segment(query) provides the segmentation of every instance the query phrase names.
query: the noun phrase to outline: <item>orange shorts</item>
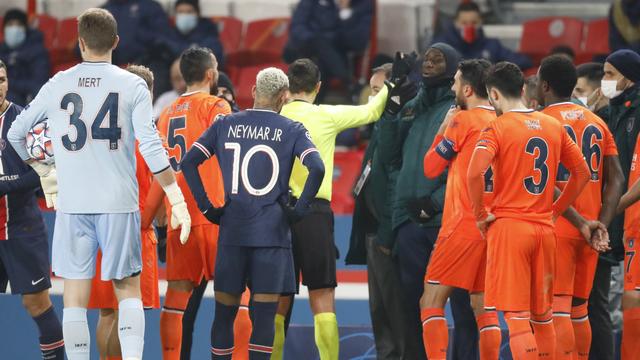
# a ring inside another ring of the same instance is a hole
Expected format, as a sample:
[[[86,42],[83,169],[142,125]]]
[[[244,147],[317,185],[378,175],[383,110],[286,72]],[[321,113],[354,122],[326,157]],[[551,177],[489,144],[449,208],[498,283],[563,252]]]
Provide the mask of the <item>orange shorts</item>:
[[[487,235],[487,262],[485,288],[485,308],[494,308],[501,311],[530,311],[533,315],[544,314],[551,310],[553,299],[553,279],[555,263],[555,254],[556,240],[553,227],[521,220],[509,218],[502,218],[497,220],[489,227]]]
[[[180,243],[179,234],[180,230],[170,230],[167,234],[167,249],[166,260],[167,280],[190,280],[197,286],[201,281],[203,277],[208,280],[213,278],[217,250],[218,230],[218,226],[214,225],[200,225],[192,227],[188,240],[184,245]]]
[[[583,299],[588,299],[590,295],[595,275],[598,258],[598,253],[586,242],[584,238],[557,236],[556,249],[556,268],[554,282],[553,286],[555,295],[568,295]]]
[[[624,291],[640,291],[640,260],[638,257],[638,240],[640,240],[640,232],[636,232],[634,233],[625,233],[624,242],[625,251],[624,268]]]
[[[148,309],[160,307],[158,284],[158,266],[156,244],[157,242],[155,233],[153,229],[143,230],[141,234],[142,246],[142,255],[143,269],[140,275],[140,279],[142,299],[144,308]],[[95,309],[118,309],[118,302],[115,295],[112,282],[100,280],[101,252],[98,251],[96,262],[96,273],[92,281],[92,288],[88,308]]]
[[[455,231],[446,237],[439,237],[436,242],[434,250],[429,261],[425,278],[425,282],[431,284],[439,284],[461,288],[465,289],[472,293],[484,292],[485,282],[486,258],[486,241],[479,237],[479,233],[471,233],[464,229],[459,228]]]

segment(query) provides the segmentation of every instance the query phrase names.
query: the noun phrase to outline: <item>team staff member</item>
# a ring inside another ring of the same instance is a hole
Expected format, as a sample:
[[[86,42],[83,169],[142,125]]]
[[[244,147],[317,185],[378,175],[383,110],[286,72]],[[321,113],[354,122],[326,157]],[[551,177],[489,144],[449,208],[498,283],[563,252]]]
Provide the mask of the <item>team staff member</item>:
[[[48,290],[51,286],[50,277],[49,247],[44,222],[37,203],[36,192],[40,186],[38,174],[22,161],[10,145],[0,151],[0,164],[2,168],[2,175],[0,179],[0,253],[0,293],[6,292],[7,283],[11,283],[11,292],[22,296],[23,305],[35,323],[40,333],[39,341],[43,359],[64,359],[64,344],[62,327],[50,299]],[[6,65],[0,60],[0,138],[4,144],[7,138],[6,133],[22,108],[7,100],[9,84]]]
[[[322,360],[333,360],[338,358],[339,338],[334,302],[336,282],[336,252],[333,235],[333,214],[330,207],[333,163],[336,136],[343,130],[364,125],[379,119],[385,107],[389,93],[385,86],[368,104],[359,106],[347,106],[313,105],[321,86],[319,69],[310,59],[298,59],[289,66],[288,73],[292,101],[282,108],[281,114],[304,125],[308,130],[312,140],[316,146],[325,165],[326,173],[321,186],[311,206],[310,212],[298,222],[292,225],[292,233],[294,260],[297,274],[302,273],[303,284],[309,288],[310,305],[314,315],[315,339]],[[274,342],[274,359],[281,359],[284,340],[285,316],[289,311],[293,297],[288,295],[281,298],[276,319],[276,336]],[[309,172],[296,160],[289,185],[294,198],[299,199]],[[392,91],[400,96],[401,102],[412,97],[412,85],[406,82]],[[409,91],[408,95],[400,94]]]
[[[393,243],[389,208],[386,203],[386,194],[388,183],[386,173],[377,153],[379,129],[379,122],[374,124],[372,133],[362,161],[360,177],[354,188],[355,204],[349,250],[345,259],[346,265],[367,264],[369,300],[369,308],[377,356],[383,359],[406,359],[402,332],[406,330],[403,313],[403,300],[398,269],[389,244]],[[378,94],[385,86],[385,80],[390,80],[392,76],[392,64],[388,63],[374,69],[370,81],[372,97]]]
[[[461,57],[451,46],[437,42],[427,50],[422,65],[422,87],[416,98],[407,103],[395,116],[385,115],[381,121],[379,150],[381,159],[388,171],[389,181],[394,184],[388,193],[388,200],[392,209],[392,229],[395,235],[395,243],[391,245],[397,255],[401,281],[406,297],[405,311],[408,327],[405,340],[410,358],[421,359],[426,358],[422,337],[419,302],[424,290],[424,278],[430,253],[436,240],[441,223],[446,181],[446,173],[435,179],[424,178],[423,158],[431,146],[445,115],[454,103],[454,94],[450,89]],[[463,359],[477,357],[478,334],[469,296],[466,291],[455,289],[450,299],[455,321],[456,356]]]
[[[604,66],[604,73],[600,90],[609,100],[609,118],[607,122],[615,140],[625,179],[629,180],[635,142],[640,131],[640,55],[630,50],[619,50],[608,56]],[[599,318],[591,317],[594,331],[593,343],[590,348],[594,358],[607,360],[613,359],[614,353],[611,318],[608,312],[609,294],[602,291],[594,292],[600,286],[595,283],[591,301],[597,296],[602,307],[598,309]],[[623,238],[624,220],[621,214],[615,218],[609,228],[609,234],[614,257],[616,261],[622,261],[624,254]],[[595,279],[604,286],[610,281],[611,273],[610,266],[602,278]],[[625,322],[624,327],[628,326],[629,322]],[[597,328],[598,334],[594,333]]]
[[[541,113],[557,118],[581,149],[590,169],[590,180],[574,204],[575,209],[587,220],[598,220],[607,226],[615,215],[615,210],[624,186],[624,177],[617,154],[617,149],[612,135],[604,121],[583,106],[571,102],[571,95],[577,80],[577,72],[572,62],[564,56],[554,55],[543,60],[538,73],[537,97],[540,104],[546,108]],[[591,330],[588,319],[587,300],[591,291],[598,261],[598,252],[587,243],[578,229],[563,218],[559,218],[555,225],[555,232],[557,237],[553,311],[557,340],[556,359],[588,359],[591,340]],[[565,168],[561,166],[555,184],[562,189],[566,185],[569,174]]]

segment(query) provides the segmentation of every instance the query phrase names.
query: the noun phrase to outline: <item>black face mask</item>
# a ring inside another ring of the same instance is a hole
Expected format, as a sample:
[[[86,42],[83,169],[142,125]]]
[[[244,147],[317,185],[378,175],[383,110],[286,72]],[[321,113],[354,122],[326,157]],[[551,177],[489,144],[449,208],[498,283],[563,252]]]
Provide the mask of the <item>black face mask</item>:
[[[422,76],[422,86],[426,89],[430,89],[445,86],[450,87],[453,85],[454,79],[446,76],[445,74],[434,76]]]

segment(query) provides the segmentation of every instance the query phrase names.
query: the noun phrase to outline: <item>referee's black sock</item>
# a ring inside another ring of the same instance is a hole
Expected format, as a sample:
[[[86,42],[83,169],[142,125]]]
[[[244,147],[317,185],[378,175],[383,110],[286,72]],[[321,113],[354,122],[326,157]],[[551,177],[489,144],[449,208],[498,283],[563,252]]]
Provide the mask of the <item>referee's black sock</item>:
[[[234,321],[238,311],[239,305],[225,305],[217,301],[216,300],[215,309],[215,315],[211,331],[211,360],[231,360],[234,347]]]
[[[278,305],[278,301],[272,302],[259,302],[254,300],[251,305],[250,312],[253,328],[249,345],[249,354],[250,360],[270,360],[273,349],[274,336],[275,332],[274,321]]]
[[[41,314],[33,318],[39,330],[40,334],[39,341],[43,359],[57,359],[64,360],[64,344],[62,327],[52,305],[51,307]]]

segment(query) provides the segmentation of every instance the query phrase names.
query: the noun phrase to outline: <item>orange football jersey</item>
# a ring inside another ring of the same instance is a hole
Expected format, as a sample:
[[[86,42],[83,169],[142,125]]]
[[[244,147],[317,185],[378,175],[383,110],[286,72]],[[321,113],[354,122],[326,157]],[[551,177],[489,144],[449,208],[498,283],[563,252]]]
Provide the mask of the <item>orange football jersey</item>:
[[[584,160],[578,148],[557,120],[547,115],[531,110],[514,110],[503,114],[493,121],[482,131],[476,147],[490,152],[494,156],[493,165],[494,200],[492,206],[492,213],[498,218],[514,218],[553,226],[552,218],[554,197],[554,187],[559,161],[567,164],[569,168],[579,167]]]
[[[199,210],[196,203],[180,170],[180,163],[183,157],[193,144],[210,126],[218,115],[225,115],[231,112],[229,104],[224,100],[203,92],[184,93],[162,112],[158,122],[158,129],[164,138],[168,151],[170,163],[176,174],[177,182],[183,193],[192,221],[192,226],[210,224]],[[217,160],[214,155],[211,161],[204,162],[198,169],[206,191],[214,205],[222,206],[224,202],[224,191],[221,174]],[[171,206],[167,205],[167,217],[171,219]]]
[[[153,179],[153,175],[152,173],[146,164],[140,152],[136,142],[136,150],[135,154],[136,158],[136,178],[138,183],[139,193],[139,203],[140,213],[144,212],[144,207]]]
[[[625,210],[624,229],[627,234],[633,235],[637,234],[637,230],[640,229],[640,201],[636,202]],[[633,184],[640,179],[640,167],[638,162],[638,158],[640,155],[640,134],[636,140],[634,151],[632,158],[628,183],[628,187],[631,188]]]
[[[585,219],[594,220],[598,218],[602,203],[603,171],[603,160],[605,156],[614,156],[618,154],[613,136],[604,121],[584,107],[570,102],[564,102],[547,106],[542,112],[559,120],[569,135],[582,151],[590,171],[590,179],[576,201],[572,205]],[[566,237],[581,237],[579,230],[563,217],[559,217],[556,223],[556,235]],[[556,177],[556,185],[562,190],[570,176],[569,171],[561,164]]]
[[[466,111],[461,111],[452,119],[450,125],[445,129],[444,137],[451,145],[456,154],[449,166],[445,195],[445,202],[441,227],[439,236],[447,236],[461,227],[478,233],[478,239],[480,236],[473,213],[467,189],[467,172],[472,155],[481,132],[496,116],[492,107],[477,107]],[[492,193],[491,174],[490,170],[485,177],[485,192]],[[490,204],[490,200],[485,196],[485,204]]]

